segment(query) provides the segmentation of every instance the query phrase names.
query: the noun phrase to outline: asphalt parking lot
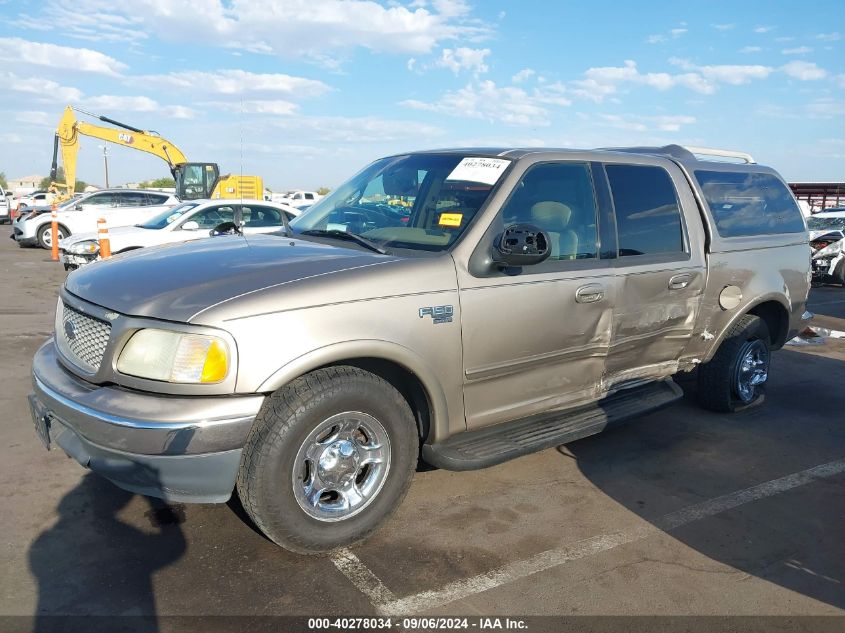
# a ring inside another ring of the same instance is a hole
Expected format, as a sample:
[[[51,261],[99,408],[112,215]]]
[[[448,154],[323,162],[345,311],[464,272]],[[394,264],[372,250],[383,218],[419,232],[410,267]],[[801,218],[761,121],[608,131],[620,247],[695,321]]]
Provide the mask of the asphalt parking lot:
[[[685,401],[607,433],[482,471],[459,473],[434,470],[418,473],[403,506],[385,528],[368,542],[333,557],[301,557],[277,548],[250,526],[235,501],[219,506],[171,506],[122,491],[85,471],[59,451],[45,452],[33,430],[26,404],[31,356],[50,334],[57,289],[66,274],[43,250],[19,249],[0,228],[0,270],[3,276],[0,315],[0,399],[3,415],[0,467],[1,523],[0,615],[202,615],[359,614],[841,615],[845,614],[845,395],[845,340],[828,339],[825,344],[786,348],[775,355],[766,403],[741,414],[727,417],[702,411]],[[810,304],[823,326],[845,331],[845,288],[826,287],[813,290]]]

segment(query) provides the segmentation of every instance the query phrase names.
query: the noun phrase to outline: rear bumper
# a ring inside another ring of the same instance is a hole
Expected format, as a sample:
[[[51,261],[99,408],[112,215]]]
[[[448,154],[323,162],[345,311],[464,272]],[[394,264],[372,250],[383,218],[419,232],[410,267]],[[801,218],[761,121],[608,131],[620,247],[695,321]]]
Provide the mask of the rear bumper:
[[[175,397],[127,390],[119,387],[93,385],[73,376],[59,364],[54,344],[50,341],[37,352],[33,362],[33,393],[29,397],[34,421],[41,424],[50,442],[56,444],[83,466],[107,478],[117,485],[130,491],[175,501],[212,503],[227,501],[233,489],[243,447],[255,416],[263,403],[263,396]]]

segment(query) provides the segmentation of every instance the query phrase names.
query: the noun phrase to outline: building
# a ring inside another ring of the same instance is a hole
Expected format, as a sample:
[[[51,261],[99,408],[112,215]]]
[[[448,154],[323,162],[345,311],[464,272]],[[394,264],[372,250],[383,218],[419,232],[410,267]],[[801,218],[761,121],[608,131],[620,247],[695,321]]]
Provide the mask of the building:
[[[14,192],[17,195],[24,195],[32,192],[39,188],[39,186],[44,177],[45,176],[34,175],[33,175],[20,178],[7,180],[8,185],[7,189]]]

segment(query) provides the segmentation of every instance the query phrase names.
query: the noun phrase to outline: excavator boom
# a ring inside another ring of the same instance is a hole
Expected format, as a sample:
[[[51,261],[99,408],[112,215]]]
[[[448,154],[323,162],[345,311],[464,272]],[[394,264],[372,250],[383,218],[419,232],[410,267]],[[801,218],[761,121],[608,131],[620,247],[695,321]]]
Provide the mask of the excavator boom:
[[[260,183],[260,178],[251,176],[241,177],[228,176],[224,178],[228,186],[219,188],[220,180],[219,167],[214,163],[201,163],[189,162],[187,156],[175,145],[155,132],[142,130],[103,116],[97,115],[67,106],[56,129],[51,173],[52,187],[65,190],[64,198],[71,197],[75,190],[77,157],[79,149],[79,136],[84,135],[152,154],[167,162],[176,183],[177,196],[183,200],[213,197],[216,191],[218,197],[235,197],[227,194],[253,181]],[[109,124],[116,127],[107,127],[77,120],[75,110]],[[57,177],[57,162],[59,149],[61,150],[65,179],[65,183],[55,182]]]

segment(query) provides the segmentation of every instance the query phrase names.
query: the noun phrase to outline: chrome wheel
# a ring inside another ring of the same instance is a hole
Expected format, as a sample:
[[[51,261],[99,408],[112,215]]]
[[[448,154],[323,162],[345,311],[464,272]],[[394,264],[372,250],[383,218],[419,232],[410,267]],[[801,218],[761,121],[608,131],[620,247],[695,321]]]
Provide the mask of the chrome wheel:
[[[385,483],[390,466],[390,441],[384,426],[373,416],[359,412],[345,412],[333,416],[322,422],[310,433],[297,452],[293,468],[293,485],[295,498],[301,509],[310,516],[321,521],[340,521],[358,514],[374,500]]]
[[[768,377],[769,359],[769,352],[766,345],[762,340],[747,341],[740,350],[734,381],[734,390],[738,398],[744,403],[751,403],[757,395],[759,387],[765,383]]]

